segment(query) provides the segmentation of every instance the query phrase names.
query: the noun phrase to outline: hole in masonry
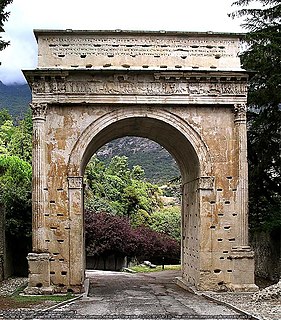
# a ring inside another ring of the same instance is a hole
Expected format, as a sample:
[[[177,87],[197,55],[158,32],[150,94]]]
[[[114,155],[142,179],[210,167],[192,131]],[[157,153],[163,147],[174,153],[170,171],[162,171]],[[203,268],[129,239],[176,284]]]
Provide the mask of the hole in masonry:
[[[86,54],[81,54],[80,57],[82,58],[86,58]]]
[[[67,275],[67,271],[63,271],[62,270],[61,275]]]
[[[55,202],[55,200],[51,200],[50,203],[50,204],[54,204]]]
[[[217,241],[221,241],[220,242],[224,240],[222,238],[218,238],[220,239],[217,239]]]
[[[227,253],[229,252],[225,250],[224,252],[223,250],[223,253]]]
[[[92,64],[88,64],[87,63],[86,68],[91,68],[92,66]]]
[[[56,227],[50,227],[51,230],[56,230],[58,228]]]
[[[167,68],[167,66],[165,65],[160,65],[160,68]]]
[[[73,293],[73,290],[72,289],[68,289],[67,292],[69,293]]]
[[[228,273],[229,271],[229,273],[233,271],[231,270],[227,270]]]
[[[36,286],[37,288],[41,288],[43,286],[42,283],[37,283]]]
[[[225,204],[230,204],[230,201],[226,200],[228,201],[225,201]]]
[[[58,287],[63,288],[61,287],[65,287],[65,285],[60,283],[59,285],[58,283]]]
[[[122,67],[126,68],[130,68],[130,65],[128,64],[123,64]]]
[[[65,241],[62,239],[56,240],[60,243],[63,243]]]
[[[215,55],[215,59],[220,59],[221,57],[221,55],[217,54]]]
[[[63,188],[57,188],[57,191],[63,191]]]
[[[143,65],[142,68],[149,68],[149,66],[147,65]]]
[[[57,216],[64,216],[64,214],[62,213],[58,213]]]
[[[65,260],[62,258],[60,258],[59,261],[63,262]]]
[[[218,188],[217,191],[222,191],[223,189],[222,188]]]
[[[223,213],[219,213],[218,216],[224,216],[224,214]]]
[[[65,57],[65,55],[63,54],[59,54],[58,57]]]
[[[225,231],[226,230],[229,230],[230,228],[230,226],[224,226]]]
[[[215,226],[211,226],[210,229],[215,229]]]
[[[230,180],[231,178],[232,180],[232,176],[227,176],[226,178]]]
[[[231,215],[236,216],[237,216],[237,213],[234,213]]]
[[[216,269],[215,268],[214,273],[220,273],[222,271],[220,269]]]
[[[104,63],[103,67],[106,67],[104,68],[109,67],[112,65],[109,63],[105,64]]]
[[[224,282],[222,281],[220,282],[216,283],[220,286],[224,284]]]
[[[220,257],[221,260],[225,259],[223,258],[225,257]]]
[[[235,238],[234,238],[227,239],[231,242],[235,241]]]
[[[210,204],[215,204],[216,203],[213,199],[211,202],[210,200]]]
[[[110,53],[106,56],[110,57],[114,57],[114,54]]]
[[[180,65],[175,65],[175,68],[182,68],[182,66]]]
[[[50,274],[55,274],[55,271],[50,271]]]
[[[45,240],[45,242],[50,242],[50,240]]]
[[[182,59],[186,59],[188,57],[186,56],[181,56]]]

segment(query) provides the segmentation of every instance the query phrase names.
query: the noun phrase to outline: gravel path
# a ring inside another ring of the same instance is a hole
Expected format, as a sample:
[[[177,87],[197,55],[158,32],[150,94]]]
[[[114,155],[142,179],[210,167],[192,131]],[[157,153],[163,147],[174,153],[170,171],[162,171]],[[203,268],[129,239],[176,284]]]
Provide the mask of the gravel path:
[[[14,278],[8,278],[8,279],[1,282],[0,283],[0,296],[9,296],[13,294],[18,288],[23,286],[27,284],[28,279],[23,277],[16,277]]]
[[[227,305],[236,308],[254,316],[259,319],[268,320],[281,320],[281,300],[279,299],[272,300],[254,301],[252,293],[234,293],[228,292],[224,293],[204,292],[203,295]],[[137,286],[141,287],[149,277],[153,279],[153,285],[150,286],[151,290],[155,291],[158,298],[158,301],[165,300],[166,289],[160,285],[162,281],[166,285],[170,280],[176,276],[175,272],[158,272],[160,273],[147,274],[138,282]],[[97,307],[104,297],[104,291],[99,296],[99,290],[106,290],[107,283],[110,290],[114,289],[114,284],[112,281],[113,278],[106,280],[105,275],[95,273],[90,275],[92,284],[89,296],[90,300],[94,301]],[[0,296],[8,296],[13,294],[17,288],[21,287],[27,283],[27,278],[10,278],[0,283]],[[75,304],[78,308],[82,308],[77,300],[78,305],[74,302],[70,308],[75,311]],[[127,283],[123,282],[124,286],[123,290],[129,292],[130,290]],[[175,301],[182,304],[184,300],[183,301],[179,295]],[[175,294],[176,287],[172,287],[170,291]],[[135,286],[134,290],[139,294],[139,288]],[[126,278],[130,278],[132,276],[127,274]],[[170,304],[165,301],[166,307]],[[85,308],[85,300],[82,307]],[[117,289],[120,285],[120,282],[117,286]]]
[[[281,320],[281,301],[280,299],[257,301],[259,302],[253,300],[253,293],[229,293],[231,292],[223,293],[211,293],[207,292],[206,295],[222,302],[240,309],[260,319],[267,320]]]

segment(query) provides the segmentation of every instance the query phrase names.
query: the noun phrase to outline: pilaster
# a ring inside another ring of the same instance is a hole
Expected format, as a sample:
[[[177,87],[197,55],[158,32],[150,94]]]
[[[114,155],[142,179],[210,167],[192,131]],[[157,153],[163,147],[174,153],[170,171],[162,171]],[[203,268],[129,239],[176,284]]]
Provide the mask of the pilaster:
[[[70,230],[69,236],[70,250],[69,273],[69,279],[71,288],[75,292],[81,292],[83,289],[84,278],[85,264],[85,255],[84,250],[80,250],[86,246],[82,245],[81,247],[81,243],[84,243],[84,227],[83,204],[83,177],[79,176],[72,176],[68,178],[68,189]]]
[[[247,138],[246,115],[246,104],[238,104],[234,106],[234,122],[235,126],[237,143],[238,169],[238,180],[236,204],[240,217],[240,223],[238,232],[238,236],[240,236],[240,246],[248,246],[248,174],[247,151]]]
[[[45,244],[45,221],[44,217],[45,205],[45,193],[46,183],[45,160],[45,123],[46,119],[47,103],[31,103],[30,106],[32,110],[33,130],[33,144],[32,159],[33,157],[32,166],[33,173],[32,182],[32,222],[33,228],[32,251],[38,253],[46,251]]]

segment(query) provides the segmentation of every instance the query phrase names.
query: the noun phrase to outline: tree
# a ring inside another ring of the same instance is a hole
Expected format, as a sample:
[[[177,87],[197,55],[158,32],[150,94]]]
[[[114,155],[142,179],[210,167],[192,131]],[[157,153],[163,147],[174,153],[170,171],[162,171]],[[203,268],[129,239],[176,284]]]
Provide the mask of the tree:
[[[0,31],[1,33],[4,32],[4,21],[5,23],[8,19],[10,13],[5,11],[6,6],[11,3],[12,3],[13,0],[1,0],[0,3]],[[1,36],[0,38],[0,51],[4,49],[9,45],[9,41],[7,41],[1,40]]]
[[[280,212],[281,204],[281,174],[280,143],[281,133],[280,129],[281,119],[281,27],[281,7],[280,0],[240,0],[232,3],[237,6],[242,6],[243,8],[231,14],[234,17],[245,17],[243,27],[249,30],[245,37],[247,47],[240,57],[244,68],[248,70],[253,70],[254,74],[250,80],[248,103],[249,103],[248,120],[248,150],[249,172],[249,217],[250,227],[254,229],[272,229],[281,226],[281,216]],[[249,4],[257,6],[249,8]]]
[[[107,166],[95,157],[90,161],[86,169],[85,177],[86,185],[86,199],[85,204],[86,208],[96,211],[105,211],[117,215],[121,215],[129,217],[133,217],[139,210],[143,210],[150,214],[161,205],[161,200],[159,196],[162,193],[159,187],[150,183],[145,180],[143,169],[139,166],[135,166],[130,170],[128,166],[128,159],[124,156],[115,156]]]

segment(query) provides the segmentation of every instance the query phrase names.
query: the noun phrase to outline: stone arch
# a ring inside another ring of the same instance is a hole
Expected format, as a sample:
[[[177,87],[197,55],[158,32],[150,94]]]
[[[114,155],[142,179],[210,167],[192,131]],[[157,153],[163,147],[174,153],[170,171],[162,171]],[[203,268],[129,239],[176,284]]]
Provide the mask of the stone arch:
[[[36,30],[39,47],[38,69],[24,71],[32,92],[33,130],[33,231],[32,252],[28,257],[30,271],[28,293],[83,291],[84,272],[83,231],[83,175],[85,167],[91,156],[96,150],[110,140],[127,135],[147,137],[159,143],[173,155],[179,166],[182,176],[182,283],[192,285],[198,289],[217,290],[227,287],[232,290],[255,290],[253,253],[248,245],[247,202],[247,159],[246,128],[247,72],[241,68],[239,57],[239,36],[234,34],[170,32],[80,31]]]

